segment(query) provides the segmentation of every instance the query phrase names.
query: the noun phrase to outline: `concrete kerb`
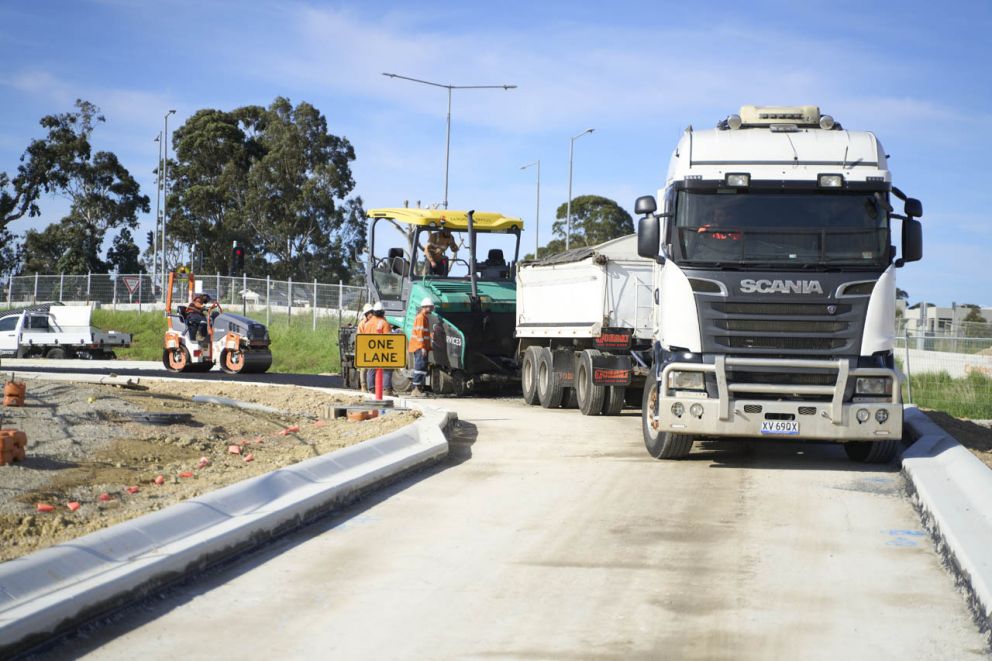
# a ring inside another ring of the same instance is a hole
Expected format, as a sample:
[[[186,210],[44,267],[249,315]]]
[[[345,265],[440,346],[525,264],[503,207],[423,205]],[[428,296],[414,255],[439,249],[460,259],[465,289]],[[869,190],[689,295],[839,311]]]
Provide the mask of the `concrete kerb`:
[[[902,455],[902,472],[906,476],[913,501],[920,514],[924,526],[934,538],[939,554],[965,592],[975,620],[992,645],[992,470],[916,407],[907,407],[904,417],[910,436],[916,440]]]
[[[419,402],[403,402],[423,413],[417,422],[383,436],[234,484],[204,495],[41,551],[0,564],[0,658],[42,643],[47,638],[97,617],[176,579],[251,548],[306,523],[385,484],[443,459],[449,453],[445,432],[458,416]],[[52,375],[47,378],[60,379],[66,375]]]

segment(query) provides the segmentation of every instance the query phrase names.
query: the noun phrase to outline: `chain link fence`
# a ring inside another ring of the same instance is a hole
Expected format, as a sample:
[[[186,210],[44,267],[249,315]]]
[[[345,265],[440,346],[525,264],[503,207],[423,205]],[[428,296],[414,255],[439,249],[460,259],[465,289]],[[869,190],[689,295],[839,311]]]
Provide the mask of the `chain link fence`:
[[[925,330],[911,320],[901,324],[897,336],[896,357],[907,377],[905,399],[922,407],[944,410],[954,415],[976,419],[992,419],[992,323],[959,322],[948,328]]]
[[[338,323],[352,323],[366,298],[366,288],[347,285],[273,280],[269,278],[230,277],[217,274],[196,276],[197,287],[215,298],[226,310],[239,311],[260,321],[264,317],[266,324],[282,320],[302,326],[309,319],[314,330],[328,321]],[[69,304],[97,304],[101,307],[125,311],[150,312],[163,309],[165,281],[147,274],[94,274],[84,275],[49,275],[13,276],[8,279],[2,293],[4,307],[13,308],[53,302]]]

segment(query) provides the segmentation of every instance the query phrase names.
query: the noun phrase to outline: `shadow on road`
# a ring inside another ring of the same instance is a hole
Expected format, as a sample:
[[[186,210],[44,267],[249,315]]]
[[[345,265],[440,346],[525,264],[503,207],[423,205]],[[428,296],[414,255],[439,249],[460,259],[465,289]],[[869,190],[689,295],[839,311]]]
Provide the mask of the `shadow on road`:
[[[841,444],[828,442],[777,441],[742,439],[720,440],[697,441],[691,455],[684,461],[710,461],[713,468],[759,468],[789,470],[804,470],[856,472],[884,472],[895,473],[900,470],[897,460],[886,464],[866,464],[853,461],[848,458]]]

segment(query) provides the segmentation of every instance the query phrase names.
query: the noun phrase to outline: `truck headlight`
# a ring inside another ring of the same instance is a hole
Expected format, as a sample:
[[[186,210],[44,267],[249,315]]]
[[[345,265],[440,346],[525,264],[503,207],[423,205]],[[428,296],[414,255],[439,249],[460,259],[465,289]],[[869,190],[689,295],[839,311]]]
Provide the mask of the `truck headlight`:
[[[887,377],[858,377],[856,380],[855,394],[862,395],[871,395],[880,396],[891,395],[892,391],[892,379]]]
[[[668,385],[670,389],[685,390],[692,390],[701,391],[705,390],[703,373],[696,371],[674,371],[669,374],[669,381]]]

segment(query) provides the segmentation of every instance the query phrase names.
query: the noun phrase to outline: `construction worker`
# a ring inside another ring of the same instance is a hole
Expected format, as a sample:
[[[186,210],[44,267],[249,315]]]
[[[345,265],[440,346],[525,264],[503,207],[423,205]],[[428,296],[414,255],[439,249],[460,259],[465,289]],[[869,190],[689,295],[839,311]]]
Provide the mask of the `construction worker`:
[[[424,274],[446,276],[448,272],[448,260],[444,253],[450,248],[452,252],[452,257],[456,257],[459,245],[449,229],[443,227],[438,231],[430,234],[426,245],[423,249],[426,260]]]
[[[366,325],[365,332],[369,334],[388,334],[392,332],[391,324],[385,319],[384,308],[380,300],[372,305],[372,316]],[[392,370],[387,369],[383,369],[383,396],[393,396],[394,392],[392,386]],[[369,369],[367,372],[367,387],[370,392],[374,392],[375,388],[375,369]]]
[[[208,307],[213,307],[217,304],[210,305],[211,299],[209,295],[204,293],[196,293],[186,310],[186,322],[189,336],[193,341],[202,342],[207,339],[207,328],[206,315]]]
[[[361,311],[356,332],[358,334],[364,334],[368,333],[367,327],[370,320],[373,316],[372,304],[366,302]],[[366,370],[362,369],[359,373],[360,391],[367,392],[368,390],[366,382]]]
[[[413,387],[410,397],[423,397],[425,381],[428,368],[428,356],[431,349],[430,316],[434,309],[434,301],[429,297],[425,297],[421,302],[418,312],[415,318],[409,344],[409,351],[414,354]]]

